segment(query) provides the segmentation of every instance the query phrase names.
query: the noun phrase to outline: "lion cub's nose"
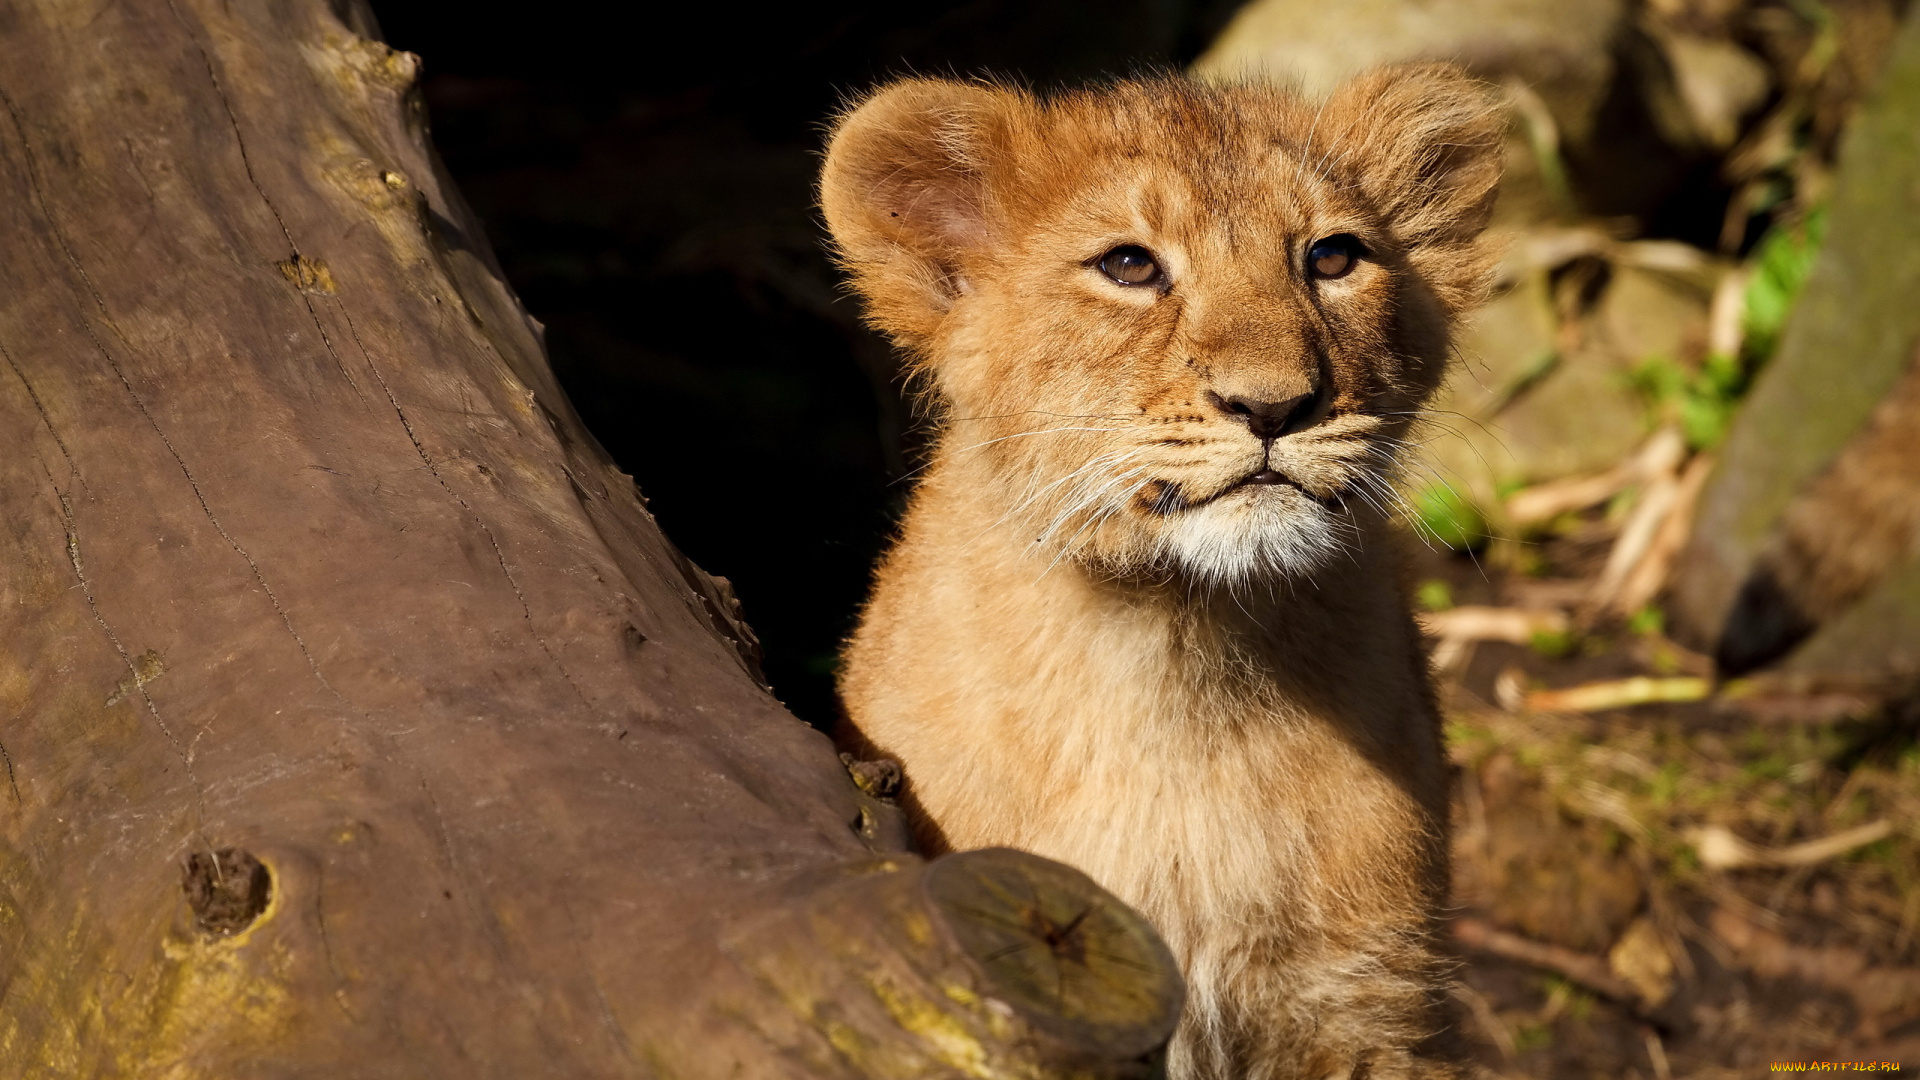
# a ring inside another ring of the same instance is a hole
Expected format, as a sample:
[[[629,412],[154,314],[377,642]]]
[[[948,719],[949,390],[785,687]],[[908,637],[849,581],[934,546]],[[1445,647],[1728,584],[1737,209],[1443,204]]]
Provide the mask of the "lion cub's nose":
[[[1305,427],[1318,404],[1318,393],[1311,391],[1275,401],[1262,400],[1238,394],[1223,396],[1209,390],[1207,399],[1229,419],[1244,422],[1254,436],[1263,440],[1272,440]]]

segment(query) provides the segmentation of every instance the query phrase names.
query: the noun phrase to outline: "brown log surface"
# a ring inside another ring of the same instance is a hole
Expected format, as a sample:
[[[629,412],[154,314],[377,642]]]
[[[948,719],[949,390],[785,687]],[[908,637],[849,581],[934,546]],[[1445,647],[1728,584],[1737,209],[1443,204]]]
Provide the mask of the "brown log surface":
[[[1145,1076],[1178,1011],[1179,983],[1164,948],[1140,920],[1072,870],[1007,851],[926,864],[908,852],[897,810],[856,788],[826,741],[766,693],[731,595],[664,540],[633,487],[580,425],[548,369],[539,337],[428,148],[414,57],[379,44],[370,16],[350,3],[24,0],[0,6],[0,671],[0,1066],[7,1077]]]

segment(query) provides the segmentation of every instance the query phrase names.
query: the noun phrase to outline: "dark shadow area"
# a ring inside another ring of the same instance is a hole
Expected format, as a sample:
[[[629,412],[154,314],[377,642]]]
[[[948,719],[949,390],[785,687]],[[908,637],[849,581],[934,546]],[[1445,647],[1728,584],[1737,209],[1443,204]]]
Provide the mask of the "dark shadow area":
[[[806,5],[622,5],[565,0],[529,7],[422,0],[375,0],[387,41],[422,56],[435,143],[487,229],[511,284],[546,328],[553,365],[588,425],[639,484],[668,535],[706,570],[730,578],[766,650],[766,670],[779,695],[802,717],[824,727],[836,715],[831,672],[903,495],[913,441],[888,346],[864,327],[828,259],[810,191],[827,120],[848,96],[896,73],[1005,73],[1042,86],[1190,61],[1233,13],[1235,0],[1149,0]]]

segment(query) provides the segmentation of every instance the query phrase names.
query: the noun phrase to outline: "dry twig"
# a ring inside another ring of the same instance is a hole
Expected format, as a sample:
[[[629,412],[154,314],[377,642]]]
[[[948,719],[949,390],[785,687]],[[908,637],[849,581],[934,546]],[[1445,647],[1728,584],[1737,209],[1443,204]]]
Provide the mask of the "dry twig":
[[[1893,833],[1892,822],[1883,819],[1822,838],[1778,848],[1762,848],[1748,843],[1722,824],[1708,824],[1691,830],[1688,836],[1703,866],[1718,870],[1736,869],[1755,866],[1804,867],[1824,862],[1885,838]]]
[[[1505,509],[1509,521],[1519,526],[1545,522],[1561,514],[1600,504],[1635,483],[1644,483],[1657,476],[1670,475],[1679,468],[1686,456],[1685,439],[1677,428],[1665,427],[1656,432],[1630,457],[1603,473],[1551,481],[1518,491],[1507,499]]]
[[[1468,605],[1419,615],[1425,633],[1439,640],[1432,657],[1435,669],[1446,670],[1452,667],[1469,643],[1485,640],[1527,644],[1538,634],[1564,632],[1568,625],[1567,616],[1561,611]]]
[[[1584,988],[1610,999],[1631,1005],[1637,1004],[1640,998],[1632,986],[1614,975],[1604,959],[1554,945],[1539,942],[1497,929],[1479,918],[1459,918],[1452,923],[1454,937],[1467,947],[1551,971]]]
[[[1680,703],[1704,700],[1712,694],[1713,686],[1711,679],[1699,677],[1637,677],[1589,683],[1559,690],[1536,691],[1525,696],[1525,707],[1533,711],[1594,712],[1651,703]]]

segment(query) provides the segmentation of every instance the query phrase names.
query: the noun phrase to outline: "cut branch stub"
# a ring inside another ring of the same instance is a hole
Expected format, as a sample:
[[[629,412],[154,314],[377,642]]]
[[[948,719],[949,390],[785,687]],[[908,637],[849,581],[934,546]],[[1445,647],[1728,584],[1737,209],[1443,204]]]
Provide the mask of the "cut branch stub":
[[[1171,1035],[1185,993],[1175,962],[1163,943],[1143,919],[1077,870],[1010,849],[989,849],[949,857],[931,865],[923,885],[935,910],[941,914],[963,952],[979,965],[997,997],[1013,1006],[1036,1027],[1054,1034],[1064,1045],[1097,1047],[1121,1060],[1145,1056]]]
[[[765,987],[773,989],[792,1015],[784,1028],[765,1022],[771,1010],[756,1010],[761,1035],[787,1055],[811,1062],[820,1074],[878,1079],[911,1076],[1076,1077],[1124,1080],[1161,1075],[1163,1048],[1178,1021],[1184,991],[1175,960],[1145,921],[1079,871],[1008,848],[952,854],[930,865],[892,858],[832,872],[832,880],[795,883],[809,891],[730,937],[727,951]]]

